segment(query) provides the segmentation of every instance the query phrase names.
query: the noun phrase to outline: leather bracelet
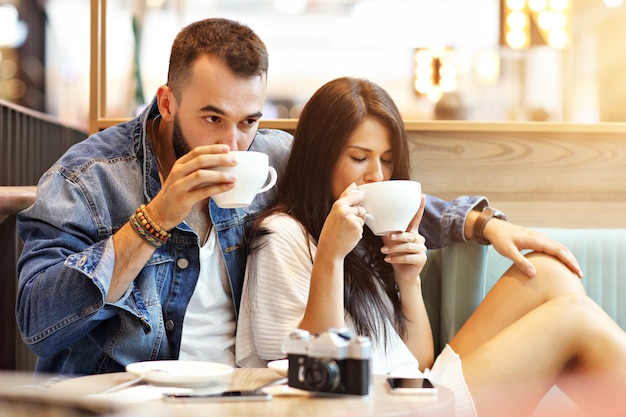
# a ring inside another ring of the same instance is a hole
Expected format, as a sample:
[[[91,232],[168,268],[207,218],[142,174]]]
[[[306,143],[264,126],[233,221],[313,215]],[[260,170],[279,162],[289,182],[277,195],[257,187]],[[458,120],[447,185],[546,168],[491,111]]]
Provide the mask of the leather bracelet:
[[[506,215],[498,210],[494,208],[487,206],[482,211],[480,215],[476,218],[473,229],[472,238],[474,240],[478,243],[484,245],[489,245],[492,243],[483,236],[484,229],[487,223],[493,218],[495,218],[506,221],[508,220]]]
[[[155,235],[145,228],[138,216],[136,212],[129,217],[129,222],[134,231],[149,244],[154,247],[158,248],[164,245],[167,240],[161,239],[159,236]]]

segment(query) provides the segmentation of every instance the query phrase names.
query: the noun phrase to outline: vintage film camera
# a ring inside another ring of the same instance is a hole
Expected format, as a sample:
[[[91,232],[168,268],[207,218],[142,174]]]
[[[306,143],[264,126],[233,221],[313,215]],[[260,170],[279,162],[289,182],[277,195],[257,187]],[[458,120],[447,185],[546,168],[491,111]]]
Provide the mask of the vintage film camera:
[[[359,395],[369,395],[371,376],[370,360],[371,356],[371,343],[368,337],[360,336],[353,337],[347,329],[331,329],[314,337],[306,330],[297,329],[290,334],[283,346],[283,350],[287,353],[288,363],[288,385],[297,388],[309,391],[325,393]]]

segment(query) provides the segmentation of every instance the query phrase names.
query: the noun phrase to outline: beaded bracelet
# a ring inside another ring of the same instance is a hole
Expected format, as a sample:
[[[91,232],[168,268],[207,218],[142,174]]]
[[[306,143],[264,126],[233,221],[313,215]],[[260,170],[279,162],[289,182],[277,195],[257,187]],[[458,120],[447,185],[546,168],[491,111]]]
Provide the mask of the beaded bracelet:
[[[165,231],[156,224],[150,217],[147,212],[145,205],[142,204],[130,217],[129,221],[134,230],[149,244],[157,248],[163,246],[171,236],[171,234]]]
[[[145,204],[141,204],[139,208],[136,209],[136,213],[139,220],[146,230],[153,235],[159,239],[167,241],[171,236],[171,234],[164,230],[153,221],[149,215],[146,208]]]

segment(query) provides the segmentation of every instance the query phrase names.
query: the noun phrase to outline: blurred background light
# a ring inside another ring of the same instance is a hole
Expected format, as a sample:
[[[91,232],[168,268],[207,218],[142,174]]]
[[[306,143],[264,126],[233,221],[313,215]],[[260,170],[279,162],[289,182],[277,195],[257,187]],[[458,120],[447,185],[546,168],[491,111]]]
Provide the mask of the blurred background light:
[[[12,4],[0,5],[0,47],[19,48],[24,42],[27,36],[28,29],[25,23],[19,19],[18,11]]]

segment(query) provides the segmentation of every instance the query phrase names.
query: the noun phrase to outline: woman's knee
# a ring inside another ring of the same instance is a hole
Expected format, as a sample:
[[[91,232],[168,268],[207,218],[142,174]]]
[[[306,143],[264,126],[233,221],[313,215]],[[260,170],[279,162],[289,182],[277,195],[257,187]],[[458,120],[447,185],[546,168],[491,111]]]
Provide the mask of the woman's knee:
[[[545,291],[548,298],[553,298],[567,294],[575,294],[586,295],[585,290],[580,278],[575,274],[563,263],[555,257],[544,253],[532,252],[525,256],[532,262],[535,267],[537,272],[534,278],[540,282]]]
[[[606,313],[602,310],[600,306],[588,296],[584,294],[571,293],[559,296],[552,299],[545,303],[546,307],[552,309],[555,320],[562,316],[562,320],[568,320],[581,329],[588,324],[593,327],[601,320],[610,319]]]

